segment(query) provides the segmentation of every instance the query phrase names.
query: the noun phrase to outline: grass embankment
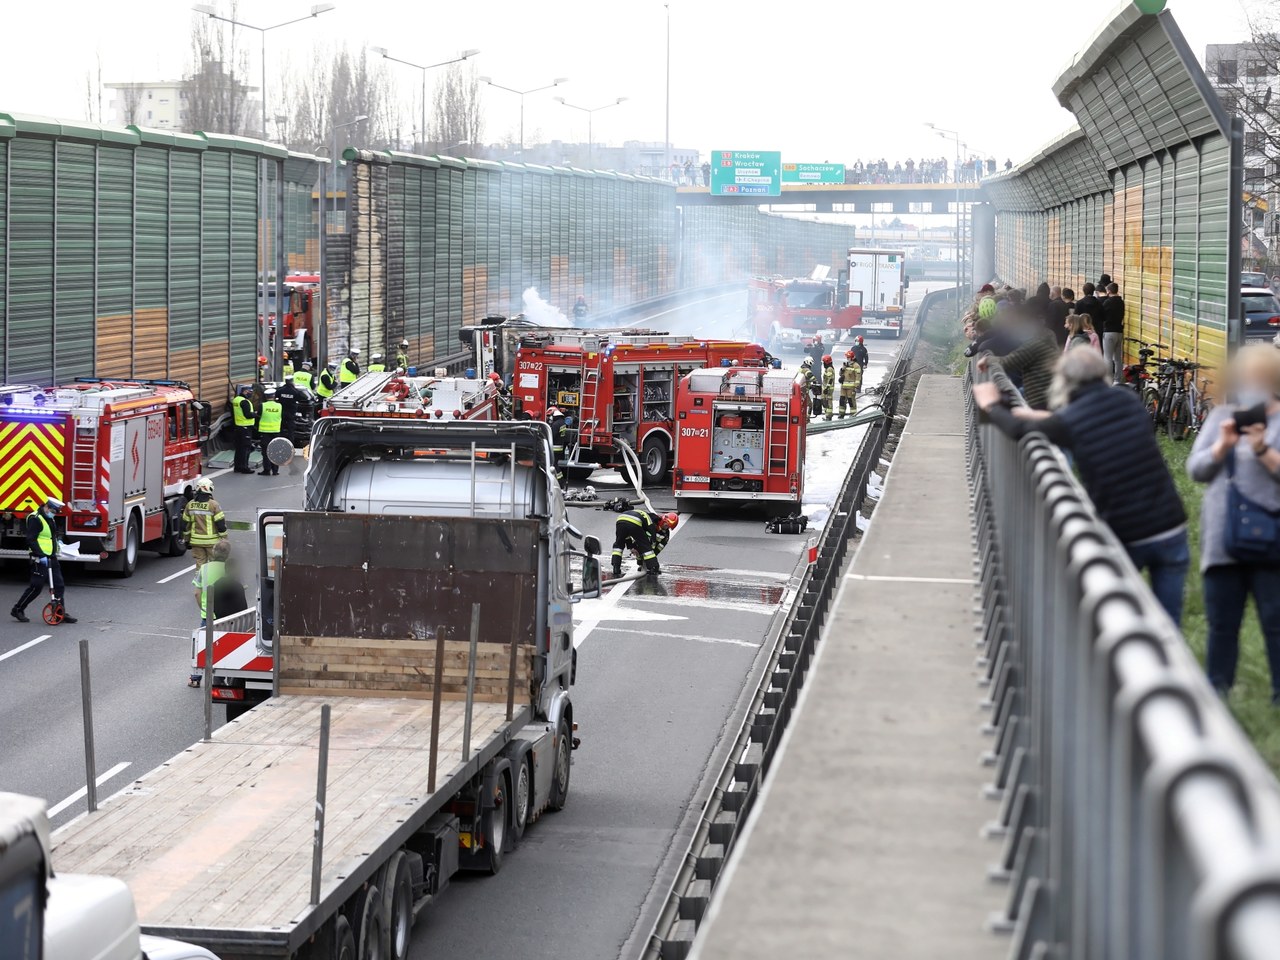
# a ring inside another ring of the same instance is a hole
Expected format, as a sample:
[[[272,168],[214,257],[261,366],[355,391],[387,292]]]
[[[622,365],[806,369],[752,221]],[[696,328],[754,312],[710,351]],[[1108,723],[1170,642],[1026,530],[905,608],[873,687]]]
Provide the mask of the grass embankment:
[[[1236,683],[1228,701],[1229,708],[1272,770],[1280,775],[1280,710],[1271,706],[1270,676],[1256,612],[1250,602],[1240,640],[1241,651]],[[1182,629],[1189,645],[1203,664],[1205,653],[1207,630],[1199,565],[1200,509],[1203,485],[1193,482],[1186,474],[1186,461],[1192,446],[1191,442],[1176,443],[1161,436],[1160,444],[1187,512],[1192,561],[1187,581]]]

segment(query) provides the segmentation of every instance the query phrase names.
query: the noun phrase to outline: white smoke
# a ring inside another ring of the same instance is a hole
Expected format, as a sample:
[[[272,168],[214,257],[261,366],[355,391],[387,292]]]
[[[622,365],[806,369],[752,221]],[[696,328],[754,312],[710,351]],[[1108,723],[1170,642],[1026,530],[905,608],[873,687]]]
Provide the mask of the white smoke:
[[[570,325],[566,315],[559,309],[549,303],[541,297],[536,287],[532,286],[524,290],[522,297],[524,317],[533,323],[544,326],[566,326]]]

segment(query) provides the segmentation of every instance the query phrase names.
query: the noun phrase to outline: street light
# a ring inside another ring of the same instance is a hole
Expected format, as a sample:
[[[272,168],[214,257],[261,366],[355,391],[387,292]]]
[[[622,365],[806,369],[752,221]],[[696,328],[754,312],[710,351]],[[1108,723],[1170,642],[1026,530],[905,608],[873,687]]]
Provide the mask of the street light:
[[[549,84],[529,89],[521,90],[495,83],[491,77],[481,76],[480,81],[498,89],[518,95],[520,99],[520,154],[523,161],[524,135],[524,97],[528,94],[544,91],[568,82],[568,78],[561,77],[555,79]]]
[[[588,108],[568,103],[562,96],[553,98],[564,106],[586,113],[588,117],[588,167],[592,167],[593,141],[593,130],[592,126],[593,116],[595,112],[619,105],[626,101],[628,97],[618,97],[614,101],[596,108]]]
[[[665,106],[664,159],[663,176],[668,176],[670,169],[670,147],[671,143],[670,130],[670,81],[671,49],[670,42],[671,34],[670,3],[663,3],[666,15],[666,68],[665,91]]]
[[[327,231],[326,216],[327,198],[323,190],[320,202],[320,296],[319,331],[316,344],[317,362],[323,366],[327,360],[327,285],[326,269]],[[358,124],[369,119],[368,115],[360,115],[349,121],[333,125],[331,151],[333,211],[336,220],[337,207],[336,190],[337,186],[338,144],[338,130]]]
[[[266,34],[271,31],[317,17],[336,8],[330,3],[313,4],[308,15],[264,27],[251,24],[218,14],[212,5],[203,3],[192,6],[193,10],[212,19],[259,32],[261,40],[261,132],[263,141],[268,142],[266,64]],[[264,229],[261,290],[259,298],[260,314],[260,353],[270,356],[272,376],[279,372],[282,346],[283,322],[280,323],[281,336],[272,343],[269,333],[270,325],[267,308],[267,289],[269,237]],[[283,243],[277,242],[277,301],[278,307],[283,307]],[[262,162],[259,162],[259,196],[264,214],[267,206],[265,193],[267,180]],[[282,218],[278,217],[278,233],[283,234]],[[231,96],[236,96],[233,86]]]
[[[429,70],[462,62],[481,53],[479,49],[471,49],[463,50],[458,57],[437,63],[422,65],[395,57],[389,55],[387,48],[381,47],[370,47],[371,52],[379,54],[385,59],[418,69],[421,73],[421,110],[419,135],[425,152],[427,139],[425,122],[426,106],[426,75]]]
[[[956,291],[955,298],[957,323],[961,318],[962,255],[961,240],[961,202],[960,165],[961,147],[960,134],[956,131],[938,127],[933,122],[926,122],[926,126],[945,139],[949,138],[954,140],[956,153],[953,174],[956,184],[956,226],[955,230],[956,242]]]

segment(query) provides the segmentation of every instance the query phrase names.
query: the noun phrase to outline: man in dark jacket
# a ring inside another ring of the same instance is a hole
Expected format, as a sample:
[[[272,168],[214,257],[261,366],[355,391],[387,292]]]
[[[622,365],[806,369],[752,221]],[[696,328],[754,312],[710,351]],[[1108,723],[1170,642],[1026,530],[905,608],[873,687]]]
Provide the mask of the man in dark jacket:
[[[1093,283],[1087,282],[1082,287],[1083,295],[1075,302],[1075,313],[1083,315],[1088,315],[1092,321],[1094,329],[1101,339],[1102,325],[1102,302],[1096,295],[1096,288]]]
[[[1183,587],[1189,562],[1185,512],[1152,431],[1149,416],[1135,393],[1109,387],[1109,370],[1103,358],[1094,350],[1077,349],[1068,351],[1059,362],[1050,393],[1053,413],[1009,406],[994,383],[974,384],[974,401],[999,430],[1017,439],[1029,432],[1040,432],[1050,441],[1070,451],[1084,487],[1102,520],[1108,524],[1138,569],[1149,571],[1153,593],[1176,624],[1181,618]]]
[[[1063,298],[1061,286],[1055,286],[1050,289],[1049,301],[1047,306],[1046,325],[1057,341],[1060,349],[1066,346],[1067,335],[1065,324],[1066,318],[1071,312],[1070,308]]]
[[[54,611],[61,616],[53,622],[73,624],[79,621],[66,612],[64,604],[64,583],[58,555],[59,538],[56,527],[56,518],[65,505],[61,501],[51,498],[29,514],[25,522],[26,541],[29,553],[30,571],[28,586],[10,611],[12,617],[23,624],[29,622],[24,609],[45,589],[51,586]]]
[[[1099,332],[1103,343],[1103,354],[1111,372],[1111,381],[1117,384],[1123,380],[1123,340],[1125,313],[1125,303],[1119,292],[1119,286],[1111,281],[1106,288],[1107,296],[1101,306],[1103,327]]]
[[[1041,283],[1037,288],[1035,294],[1027,299],[1024,306],[1025,311],[1031,316],[1047,326],[1049,321],[1050,303],[1050,293],[1051,289],[1049,283]]]

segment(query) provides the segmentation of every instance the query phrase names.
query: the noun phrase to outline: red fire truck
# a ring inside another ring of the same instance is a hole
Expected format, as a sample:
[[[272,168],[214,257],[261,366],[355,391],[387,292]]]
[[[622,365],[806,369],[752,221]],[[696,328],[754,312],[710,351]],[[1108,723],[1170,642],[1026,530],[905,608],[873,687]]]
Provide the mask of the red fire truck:
[[[516,415],[542,419],[551,405],[573,418],[576,442],[566,451],[565,470],[572,479],[584,479],[600,466],[629,469],[621,441],[638,454],[642,483],[649,485],[660,483],[669,472],[674,444],[674,405],[676,380],[698,367],[735,364],[762,367],[770,360],[761,345],[732,341],[712,341],[670,336],[628,336],[557,332],[531,334],[522,339],[516,358],[512,388]]]
[[[772,369],[732,367],[696,369],[680,380],[676,402],[678,431],[673,479],[674,494],[679,503],[726,501],[761,503],[788,514],[802,501],[806,435],[809,414],[809,397],[802,374]]]
[[[863,307],[849,303],[845,285],[825,276],[826,268],[818,268],[809,279],[753,278],[748,283],[748,309],[755,338],[776,353],[787,349],[798,350],[816,333],[833,333],[838,339],[862,322]]]
[[[24,518],[50,497],[63,501],[68,544],[78,544],[81,557],[63,555],[66,560],[103,561],[125,578],[133,573],[141,548],[177,557],[187,550],[180,531],[181,512],[201,471],[201,441],[208,436],[209,408],[181,381],[113,381],[83,378],[62,387],[0,386],[0,531],[3,541],[0,556],[24,556]]]
[[[283,285],[284,293],[282,322],[283,326],[284,347],[298,363],[303,359],[315,359],[316,346],[314,341],[313,322],[318,295],[318,275],[295,274],[287,277]],[[277,300],[277,283],[273,280],[266,284],[266,307],[273,334],[279,325],[277,319],[281,312]],[[261,305],[261,284],[259,284],[259,308]]]

